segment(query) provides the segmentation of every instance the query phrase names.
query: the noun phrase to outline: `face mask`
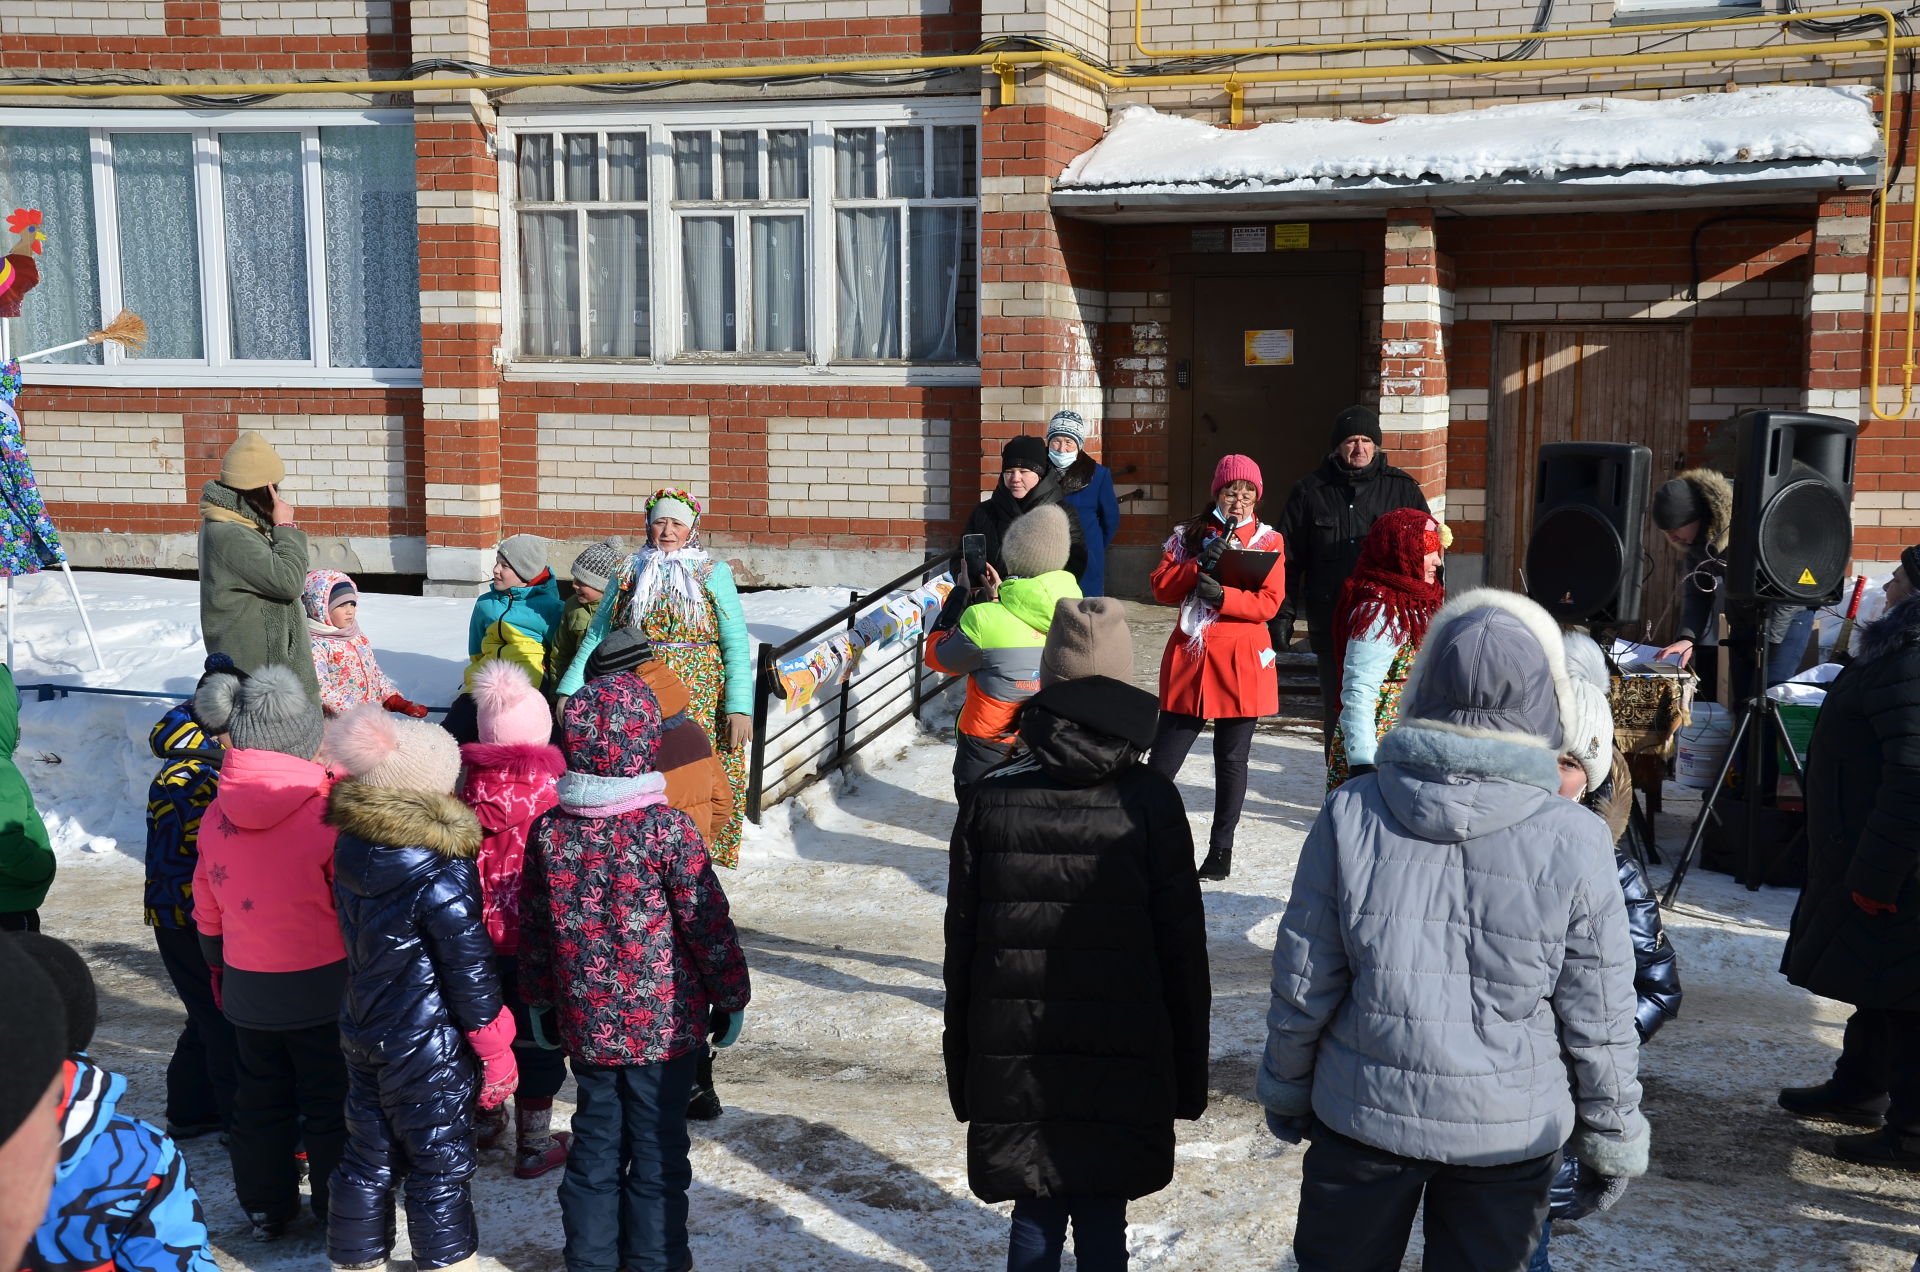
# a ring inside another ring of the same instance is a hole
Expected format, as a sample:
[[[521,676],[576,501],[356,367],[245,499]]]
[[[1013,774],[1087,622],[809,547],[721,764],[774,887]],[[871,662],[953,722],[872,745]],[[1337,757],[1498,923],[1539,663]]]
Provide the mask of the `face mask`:
[[[1077,453],[1064,453],[1049,449],[1048,458],[1051,464],[1057,469],[1065,469],[1077,460]]]

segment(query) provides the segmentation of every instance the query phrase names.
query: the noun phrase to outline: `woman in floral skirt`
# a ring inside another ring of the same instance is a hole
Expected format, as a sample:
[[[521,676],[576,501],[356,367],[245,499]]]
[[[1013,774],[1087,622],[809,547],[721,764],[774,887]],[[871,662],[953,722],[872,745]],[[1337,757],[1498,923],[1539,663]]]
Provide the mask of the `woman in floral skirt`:
[[[1447,531],[1424,509],[1402,508],[1383,514],[1370,528],[1354,570],[1345,583],[1335,609],[1333,653],[1340,662],[1335,681],[1341,686],[1339,712],[1330,743],[1327,786],[1330,791],[1354,776],[1373,771],[1377,742],[1397,723],[1399,698],[1431,617],[1446,597],[1437,575]]]
[[[588,631],[558,687],[559,710],[583,682],[588,659],[607,633],[629,627],[638,631],[689,690],[693,701],[688,709],[708,735],[725,768],[733,796],[733,813],[713,835],[707,849],[715,864],[730,867],[738,865],[747,750],[752,738],[753,668],[746,625],[731,569],[701,548],[697,527],[702,505],[687,491],[663,488],[646,501],[648,545],[622,561],[610,581]]]

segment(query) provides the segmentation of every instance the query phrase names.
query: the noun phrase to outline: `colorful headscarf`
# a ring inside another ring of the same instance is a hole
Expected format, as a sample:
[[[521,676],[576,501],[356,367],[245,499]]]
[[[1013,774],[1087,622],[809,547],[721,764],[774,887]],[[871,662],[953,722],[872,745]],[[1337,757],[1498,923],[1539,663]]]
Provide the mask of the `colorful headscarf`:
[[[1343,683],[1346,651],[1350,639],[1384,623],[1385,634],[1402,644],[1421,645],[1430,619],[1446,599],[1443,585],[1424,581],[1423,559],[1429,554],[1443,550],[1442,525],[1425,509],[1401,508],[1382,515],[1370,528],[1354,570],[1343,585],[1335,613],[1333,640],[1337,684]]]
[[[705,584],[715,564],[701,545],[696,525],[686,546],[671,552],[662,551],[650,543],[622,561],[609,585],[617,597],[612,617],[614,629],[625,627],[638,628],[657,600],[662,600],[689,625],[697,625],[703,616],[707,600]],[[650,527],[657,507],[668,502],[685,506],[697,520],[703,508],[690,492],[680,489],[661,489],[648,498],[645,505],[647,521]]]
[[[350,577],[339,571],[324,569],[311,572],[307,575],[302,595],[303,604],[309,623],[309,631],[312,636],[353,638],[361,633],[357,619],[346,628],[335,627],[331,622],[330,611],[335,606],[334,593],[344,584],[354,599],[358,599],[357,589]]]

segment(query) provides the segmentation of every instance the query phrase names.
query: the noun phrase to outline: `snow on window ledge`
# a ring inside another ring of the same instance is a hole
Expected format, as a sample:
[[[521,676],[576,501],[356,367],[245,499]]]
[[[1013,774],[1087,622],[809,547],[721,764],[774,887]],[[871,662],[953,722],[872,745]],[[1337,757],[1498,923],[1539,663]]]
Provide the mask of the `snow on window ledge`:
[[[1610,26],[1623,26],[1696,20],[1711,20],[1756,15],[1765,11],[1759,0],[1731,0],[1717,4],[1709,0],[1617,0],[1610,19]],[[1754,29],[1772,30],[1771,26]]]

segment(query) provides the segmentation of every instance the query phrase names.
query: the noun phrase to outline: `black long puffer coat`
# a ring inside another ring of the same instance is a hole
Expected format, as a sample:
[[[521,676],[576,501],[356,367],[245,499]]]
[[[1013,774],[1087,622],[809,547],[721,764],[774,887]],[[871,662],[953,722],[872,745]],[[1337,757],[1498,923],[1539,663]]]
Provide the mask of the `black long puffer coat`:
[[[1016,499],[1002,482],[970,513],[963,534],[983,534],[986,539],[986,560],[1004,579],[1008,572],[1002,553],[1002,541],[1007,528],[1022,514],[1042,506],[1063,503],[1065,494],[1060,473],[1056,470],[1042,475],[1037,485],[1025,497]],[[1074,508],[1066,507],[1069,532],[1069,554],[1065,569],[1077,579],[1086,571],[1087,551],[1083,527]],[[953,562],[954,577],[959,578],[960,558],[956,555]]]
[[[1806,780],[1808,850],[1807,879],[1791,922],[1782,968],[1790,982],[1819,995],[1862,1007],[1920,1011],[1920,596],[1906,599],[1862,631],[1860,656],[1830,685],[1809,745]],[[1852,901],[1852,893],[1898,907],[1894,915],[1869,915]]]
[[[350,969],[340,1017],[343,1051],[349,1067],[347,1152],[332,1184],[328,1250],[336,1266],[366,1264],[387,1254],[386,1222],[392,1191],[404,1169],[409,1234],[416,1262],[427,1268],[448,1266],[476,1252],[477,1234],[466,1184],[476,1167],[471,1119],[480,1067],[465,1036],[491,1022],[503,1008],[473,862],[483,833],[472,811],[452,797],[346,781],[333,788],[326,820],[341,831],[335,849],[335,898]]]
[[[963,800],[952,841],[946,929],[944,1051],[953,1111],[968,1127],[968,1166],[971,1189],[984,1201],[1070,1196],[1138,1198],[1168,1185],[1174,1165],[1174,1119],[1197,1119],[1207,1107],[1209,984],[1203,912],[1186,812],[1173,784],[1138,761],[1151,741],[1158,707],[1152,695],[1109,678],[1093,677],[1049,686],[1027,702],[1020,732],[1029,754],[983,779]]]

